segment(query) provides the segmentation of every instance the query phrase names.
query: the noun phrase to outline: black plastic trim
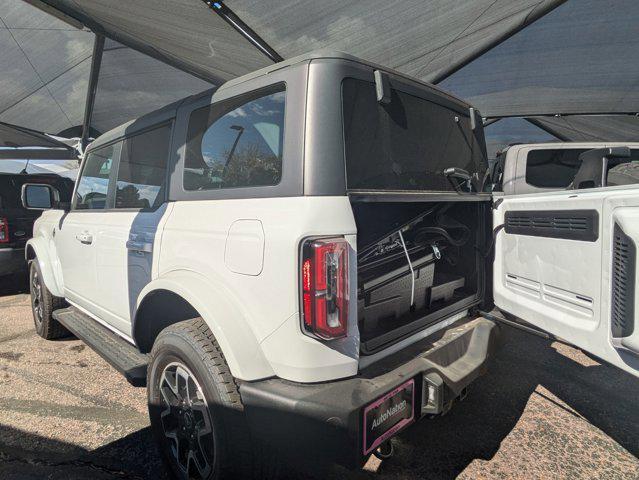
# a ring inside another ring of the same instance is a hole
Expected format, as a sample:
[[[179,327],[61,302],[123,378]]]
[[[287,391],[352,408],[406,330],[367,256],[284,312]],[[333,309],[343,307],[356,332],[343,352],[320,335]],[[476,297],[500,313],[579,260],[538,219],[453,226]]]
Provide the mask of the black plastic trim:
[[[488,361],[498,346],[499,326],[493,321],[483,318],[465,318],[401,351],[380,361],[361,371],[357,377],[312,384],[297,383],[277,378],[240,383],[240,393],[251,432],[259,439],[278,449],[287,460],[317,466],[318,461],[334,462],[350,467],[361,467],[365,458],[362,449],[363,408],[411,378],[416,380],[415,414],[418,419],[421,415],[421,391],[422,379],[429,374],[435,374],[443,380],[448,398],[453,399],[461,395],[466,387],[485,372]]]
[[[140,353],[136,347],[118,335],[75,307],[71,306],[65,309],[60,309],[53,312],[53,317],[78,338],[84,342],[126,378],[129,383],[137,387],[146,387],[146,373],[148,361],[148,355]]]
[[[620,338],[631,336],[634,332],[635,304],[636,251],[636,246],[632,238],[627,235],[618,224],[615,224],[613,238],[611,312],[611,328],[613,337]]]
[[[599,239],[599,213],[595,210],[553,210],[539,211],[534,210],[530,211],[506,211],[505,216],[505,233],[510,234],[583,241],[594,242]]]

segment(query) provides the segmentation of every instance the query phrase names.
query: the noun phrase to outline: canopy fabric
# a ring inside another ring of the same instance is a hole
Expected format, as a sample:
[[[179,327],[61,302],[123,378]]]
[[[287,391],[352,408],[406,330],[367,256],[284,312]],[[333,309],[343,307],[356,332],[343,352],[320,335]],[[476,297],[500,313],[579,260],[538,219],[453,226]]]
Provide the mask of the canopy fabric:
[[[105,44],[97,87],[91,126],[98,133],[103,133],[123,123],[190,95],[209,89],[213,85],[164,63],[111,40],[107,40]]]
[[[634,87],[639,77],[639,37],[634,33],[639,22],[639,2],[632,0],[603,1],[599,0],[446,0],[362,1],[358,2],[299,0],[284,1],[228,0],[223,3],[285,59],[320,47],[342,50],[430,82],[456,71],[439,85],[478,106],[485,117],[526,116],[560,113],[611,113],[639,111],[639,91]],[[16,0],[0,0],[0,88],[0,120],[52,133],[75,128],[82,124],[94,36],[90,29],[108,36],[97,86],[91,130],[97,134],[161,106],[271,63],[270,59],[200,0],[26,0],[30,3],[74,19],[70,24]],[[508,125],[515,129],[510,136],[526,141],[525,131],[534,138],[548,133],[523,120],[494,124],[502,138]],[[580,135],[599,135],[589,129],[608,129],[613,141],[628,138],[634,133],[617,130],[607,122],[584,120],[579,125]],[[548,116],[538,121],[553,122]]]
[[[522,118],[505,118],[484,127],[487,151],[489,161],[495,159],[498,153],[506,147],[513,144],[520,143],[530,143],[557,142],[562,141],[539,127],[534,125]]]
[[[27,127],[32,129],[55,133],[81,123],[84,110],[84,103],[94,35],[90,32],[79,30],[25,3],[12,0],[0,0],[0,121]]]
[[[0,147],[9,147],[13,148],[22,147],[36,147],[63,148],[71,150],[68,146],[43,133],[12,125],[0,122]]]
[[[88,27],[139,51],[148,54],[190,73],[217,84],[273,63],[231,26],[199,0],[140,0],[130,1],[108,0],[43,0],[44,3],[80,21]]]
[[[405,0],[400,2],[384,0],[351,1],[333,0],[318,1],[314,0],[269,1],[259,0],[226,0],[225,4],[230,8],[285,59],[320,48],[329,48],[343,51],[427,81],[433,81],[445,71],[462,63],[484,50],[507,33],[530,23],[539,15],[563,2],[555,0],[476,0],[464,2],[456,0]]]
[[[639,141],[639,116],[633,115],[592,115],[590,116],[535,117],[528,119],[552,134],[568,141],[581,141],[585,142],[598,141],[604,141],[635,142]]]
[[[440,85],[476,105],[484,116],[529,116],[543,114],[567,114],[639,112],[639,36],[637,30],[639,23],[639,3],[635,0],[570,0],[443,81]]]
[[[79,137],[83,122],[95,35],[89,31],[80,30],[27,3],[14,0],[0,0],[0,101],[0,121],[54,134],[72,134]],[[211,84],[114,41],[106,40],[91,126],[91,135],[100,134],[118,125],[184,97],[211,88]],[[38,146],[39,142],[25,145],[23,137],[18,143],[24,146]],[[13,141],[6,130],[0,134]],[[204,11],[206,16],[215,16],[212,12]]]

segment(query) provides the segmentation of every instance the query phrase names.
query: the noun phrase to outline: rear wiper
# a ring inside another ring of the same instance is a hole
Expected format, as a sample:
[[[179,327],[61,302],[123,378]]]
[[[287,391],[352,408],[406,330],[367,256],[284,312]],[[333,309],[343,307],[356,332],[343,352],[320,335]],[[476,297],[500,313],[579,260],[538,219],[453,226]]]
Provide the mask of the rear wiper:
[[[468,193],[473,191],[473,189],[477,192],[477,188],[473,181],[473,177],[470,173],[463,169],[455,167],[451,167],[443,170],[443,174],[447,179],[456,192],[460,193]],[[465,192],[461,188],[464,183],[468,190]],[[456,181],[453,179],[459,179],[462,181]]]

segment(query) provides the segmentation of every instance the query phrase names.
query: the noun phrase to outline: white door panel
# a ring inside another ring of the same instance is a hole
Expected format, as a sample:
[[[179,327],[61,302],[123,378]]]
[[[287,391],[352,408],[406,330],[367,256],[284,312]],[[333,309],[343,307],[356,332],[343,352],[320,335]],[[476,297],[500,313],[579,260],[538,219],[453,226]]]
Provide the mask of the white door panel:
[[[170,204],[166,203],[154,211],[139,211],[113,210],[107,213],[102,224],[96,230],[96,256],[98,285],[101,291],[98,302],[102,313],[101,317],[127,335],[131,335],[131,323],[139,293],[154,277],[154,265],[158,260],[161,224],[170,210]]]
[[[92,310],[97,280],[95,260],[95,248],[94,239],[96,226],[102,218],[102,212],[85,211],[79,212],[72,211],[63,216],[55,229],[54,241],[60,262],[65,293],[65,297],[71,301],[87,309]]]
[[[613,235],[616,222],[628,236],[639,242],[639,189],[626,187],[598,189],[577,192],[569,191],[505,197],[494,212],[494,226],[503,225],[508,211],[510,217],[509,226],[498,234],[495,245],[494,284],[495,304],[501,309],[543,329],[635,375],[639,375],[639,324],[636,313],[638,308],[624,310],[623,320],[630,326],[638,324],[631,335],[620,338],[614,336],[612,317]],[[592,216],[596,214],[596,239],[577,239],[586,228],[588,215]],[[634,290],[625,294],[634,296]],[[634,267],[631,275],[637,276]],[[516,229],[521,224],[526,229]],[[632,329],[626,328],[625,335]]]

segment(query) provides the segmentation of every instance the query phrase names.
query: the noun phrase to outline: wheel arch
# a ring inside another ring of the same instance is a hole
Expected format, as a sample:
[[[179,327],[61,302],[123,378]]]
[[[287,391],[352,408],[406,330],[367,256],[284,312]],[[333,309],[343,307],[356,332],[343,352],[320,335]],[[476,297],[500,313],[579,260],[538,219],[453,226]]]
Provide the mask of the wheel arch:
[[[41,238],[32,238],[26,243],[25,250],[25,258],[27,262],[33,261],[37,261],[42,275],[44,284],[51,293],[53,295],[57,297],[64,297],[64,289],[58,282],[55,275],[50,254],[49,253],[45,239]]]
[[[138,298],[132,326],[132,334],[138,348],[144,352],[150,351],[157,335],[165,328],[175,323],[201,316],[215,337],[234,377],[243,380],[254,380],[266,378],[275,375],[263,353],[261,347],[240,308],[232,303],[221,288],[217,288],[206,277],[191,271],[174,271],[153,281],[144,288]]]

